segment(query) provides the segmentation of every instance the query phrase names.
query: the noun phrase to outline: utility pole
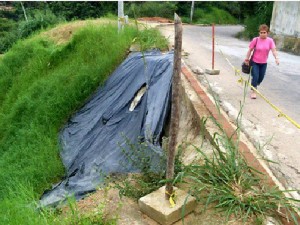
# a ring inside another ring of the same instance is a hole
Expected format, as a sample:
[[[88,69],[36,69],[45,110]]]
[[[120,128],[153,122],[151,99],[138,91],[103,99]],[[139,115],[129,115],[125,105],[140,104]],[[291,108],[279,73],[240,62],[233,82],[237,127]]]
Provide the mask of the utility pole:
[[[123,29],[125,20],[124,17],[124,2],[122,1],[118,1],[118,32]]]
[[[179,87],[180,83],[181,65],[182,38],[182,25],[180,17],[175,13],[174,18],[175,31],[174,56],[174,60],[172,84],[171,110],[170,134],[169,143],[167,162],[166,179],[169,181],[166,183],[165,194],[165,198],[168,199],[172,198],[174,194],[173,191],[172,181],[174,177],[174,172],[175,152],[176,148],[177,136],[179,124]]]
[[[192,22],[194,10],[194,1],[192,1],[191,9],[190,20],[191,24]]]

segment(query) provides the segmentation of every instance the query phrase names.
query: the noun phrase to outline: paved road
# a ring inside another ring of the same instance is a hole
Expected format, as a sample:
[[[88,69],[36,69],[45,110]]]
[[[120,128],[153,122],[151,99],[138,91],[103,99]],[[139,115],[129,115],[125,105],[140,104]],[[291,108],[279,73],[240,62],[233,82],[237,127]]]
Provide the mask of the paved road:
[[[246,91],[245,105],[243,111],[242,129],[259,149],[260,153],[263,157],[278,162],[270,165],[271,170],[284,184],[288,188],[296,188],[300,190],[300,129],[297,128],[283,117],[278,117],[278,113],[264,100],[260,96],[255,100],[249,99],[249,87]],[[219,97],[221,105],[233,121],[236,119],[240,106],[244,98],[244,88],[238,81],[239,77],[235,75],[234,71],[230,64],[239,68],[246,54],[248,46],[248,42],[233,37],[244,28],[241,26],[217,26],[215,29],[216,34],[215,61],[215,69],[220,69],[220,75],[200,75],[199,79],[201,83],[207,86],[207,80],[210,84],[214,92]],[[269,56],[267,72],[264,82],[259,86],[258,90],[271,102],[294,120],[300,123],[300,57],[279,51],[280,65],[277,66],[271,52]],[[189,54],[183,61],[192,68],[199,67],[203,69],[211,69],[212,65],[211,27],[183,25],[183,50]],[[170,38],[171,44],[174,39],[174,31],[173,26],[164,26],[159,29],[165,36]],[[242,75],[246,80],[249,75]]]

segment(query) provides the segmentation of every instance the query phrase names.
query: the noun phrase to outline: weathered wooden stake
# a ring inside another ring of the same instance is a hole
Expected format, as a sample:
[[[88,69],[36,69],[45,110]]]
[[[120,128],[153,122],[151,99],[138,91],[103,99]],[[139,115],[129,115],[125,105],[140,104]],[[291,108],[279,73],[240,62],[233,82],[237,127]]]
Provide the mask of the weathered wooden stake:
[[[180,17],[175,13],[174,18],[175,31],[174,56],[173,78],[172,79],[172,90],[171,111],[171,115],[169,144],[168,151],[167,164],[166,179],[169,180],[166,184],[166,189],[165,196],[168,200],[173,193],[173,188],[171,180],[173,179],[174,175],[174,167],[175,155],[177,135],[178,131],[179,119],[179,86],[180,82],[181,64],[182,39],[182,25]]]

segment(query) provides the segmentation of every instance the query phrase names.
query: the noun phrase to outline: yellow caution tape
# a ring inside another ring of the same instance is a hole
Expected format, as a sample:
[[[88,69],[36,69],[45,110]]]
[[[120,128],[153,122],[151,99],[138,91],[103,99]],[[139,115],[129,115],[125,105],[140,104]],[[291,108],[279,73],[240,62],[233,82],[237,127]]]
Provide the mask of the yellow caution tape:
[[[170,206],[171,208],[175,207],[176,204],[175,199],[175,191],[171,192],[173,193],[171,194],[166,191],[165,193],[169,196],[171,196],[169,198]]]

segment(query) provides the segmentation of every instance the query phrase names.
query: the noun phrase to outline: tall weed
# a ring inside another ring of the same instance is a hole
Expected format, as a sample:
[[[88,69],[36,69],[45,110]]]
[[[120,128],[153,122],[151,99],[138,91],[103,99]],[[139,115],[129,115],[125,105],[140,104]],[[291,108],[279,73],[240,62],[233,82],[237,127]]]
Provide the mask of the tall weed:
[[[243,222],[247,222],[252,219],[257,219],[264,218],[268,216],[278,217],[280,213],[284,216],[297,223],[293,209],[299,210],[295,203],[299,203],[300,201],[292,198],[285,197],[284,192],[275,187],[271,187],[266,184],[262,174],[254,168],[248,165],[246,160],[243,155],[239,152],[239,136],[243,109],[249,81],[245,83],[243,101],[241,102],[240,111],[236,120],[237,127],[235,133],[237,140],[233,139],[233,135],[228,136],[224,128],[216,119],[212,117],[202,120],[202,125],[204,128],[209,118],[219,130],[214,133],[214,141],[216,145],[212,155],[206,153],[204,149],[196,147],[195,148],[201,156],[202,164],[194,163],[186,166],[180,174],[176,177],[175,181],[181,180],[189,183],[191,192],[199,201],[203,201],[205,207],[214,206],[217,210],[224,211],[227,221],[234,219],[242,220]],[[213,94],[216,106],[220,114],[220,107],[216,100],[218,98]],[[209,85],[210,91],[212,90]]]

